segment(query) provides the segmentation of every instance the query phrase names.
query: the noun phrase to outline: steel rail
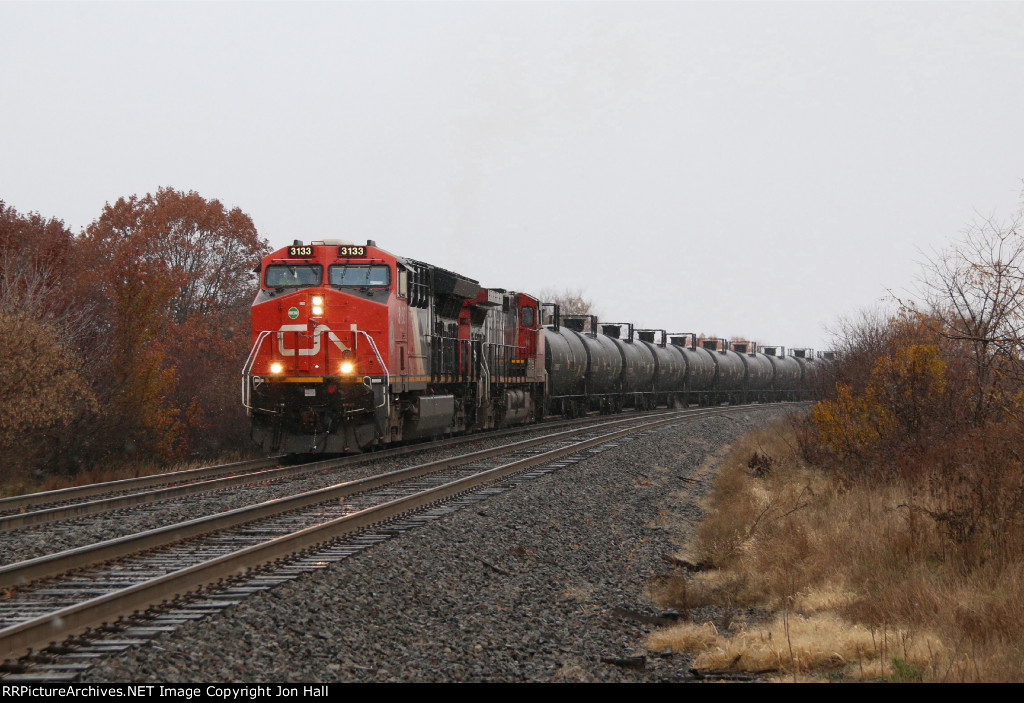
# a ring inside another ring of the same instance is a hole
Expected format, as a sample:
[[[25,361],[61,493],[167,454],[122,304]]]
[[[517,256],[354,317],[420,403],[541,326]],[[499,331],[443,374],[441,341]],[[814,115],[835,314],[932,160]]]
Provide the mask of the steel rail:
[[[0,532],[32,525],[38,525],[71,518],[79,517],[165,500],[257,482],[289,477],[293,475],[317,471],[307,467],[281,467],[245,474],[194,481],[180,485],[148,491],[135,493],[29,512],[0,516]]]
[[[190,567],[0,630],[0,656],[10,657],[47,644],[53,640],[99,625],[115,617],[162,603],[170,597],[228,577],[236,576],[254,568],[374,524],[466,491],[505,476],[636,432],[682,421],[738,412],[749,408],[731,407],[678,412],[635,427],[628,427],[496,467],[455,481],[314,526]],[[425,467],[452,462],[444,460],[409,470],[386,474],[380,478],[405,473],[415,476],[414,470],[426,473]],[[500,449],[472,453],[464,463],[502,453]],[[504,446],[504,451],[541,443],[539,439]],[[548,436],[545,441],[552,441],[571,432]],[[609,429],[626,421],[605,423]]]
[[[142,489],[168,483],[194,480],[200,477],[210,476],[243,468],[261,468],[281,463],[282,456],[265,458],[179,471],[64,488],[9,497],[0,498],[0,511],[18,510],[36,505],[66,500],[89,497],[117,491]]]
[[[480,440],[482,434],[471,434],[450,439],[390,448],[376,452],[332,458],[299,465],[260,470],[281,463],[281,456],[134,478],[47,491],[0,499],[0,511],[21,510],[30,506],[94,496],[117,491],[141,490],[154,486],[173,484],[166,488],[31,511],[0,515],[0,532],[78,517],[245,484],[251,481],[271,480],[338,468],[443,447]],[[544,427],[535,423],[487,433],[486,437],[498,437]],[[255,469],[253,473],[225,476],[218,475],[237,469]],[[555,421],[549,427],[581,424],[581,418],[574,421]]]
[[[334,485],[186,521],[138,533],[10,564],[0,567],[0,588],[11,588],[59,574],[215,531],[233,527],[266,517],[336,499],[361,491],[372,490],[388,484],[506,453],[569,437],[580,430],[574,429],[397,470],[378,475],[340,483]],[[591,429],[638,422],[645,418],[633,417],[587,426]],[[697,412],[693,409],[660,414],[674,417]]]

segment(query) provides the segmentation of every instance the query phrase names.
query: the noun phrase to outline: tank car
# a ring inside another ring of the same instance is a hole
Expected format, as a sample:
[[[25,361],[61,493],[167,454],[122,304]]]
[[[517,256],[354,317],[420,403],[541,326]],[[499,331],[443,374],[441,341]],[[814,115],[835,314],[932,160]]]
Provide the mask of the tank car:
[[[686,360],[669,345],[666,330],[637,330],[639,342],[649,349],[654,363],[651,398],[647,404],[651,406],[662,405],[668,407],[680,404],[680,393],[685,384],[687,369]]]
[[[686,364],[686,376],[683,399],[683,403],[711,404],[714,400],[717,366],[711,352],[702,346],[697,345],[697,335],[692,333],[682,335],[678,334],[669,335],[672,342],[672,347],[684,360]]]
[[[796,400],[800,397],[802,368],[801,364],[792,356],[787,356],[784,347],[776,347],[763,347],[762,351],[766,356],[773,369],[773,375],[771,387],[772,399],[777,400]]]

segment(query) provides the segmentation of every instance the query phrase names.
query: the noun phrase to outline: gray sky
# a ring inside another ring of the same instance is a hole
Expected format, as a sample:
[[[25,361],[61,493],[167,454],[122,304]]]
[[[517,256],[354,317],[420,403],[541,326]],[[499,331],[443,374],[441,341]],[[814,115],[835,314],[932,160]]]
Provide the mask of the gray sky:
[[[953,239],[980,214],[1007,217],[1019,207],[1024,176],[1024,3],[588,3],[0,3],[0,198],[19,210],[61,218],[76,232],[98,216],[105,202],[171,185],[247,211],[273,246],[328,237],[371,239],[391,251],[461,272],[488,286],[534,291],[547,286],[584,288],[606,320],[823,348],[828,338],[822,326],[912,284],[920,255]]]

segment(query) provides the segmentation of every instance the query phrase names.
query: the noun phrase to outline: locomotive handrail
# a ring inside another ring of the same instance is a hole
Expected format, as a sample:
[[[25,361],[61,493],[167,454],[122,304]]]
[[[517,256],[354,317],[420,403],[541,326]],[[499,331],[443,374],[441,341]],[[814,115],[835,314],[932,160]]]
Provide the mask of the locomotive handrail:
[[[481,394],[481,400],[490,400],[490,382],[491,375],[487,361],[486,354],[480,353],[480,360],[483,372],[483,391]]]
[[[382,358],[372,337],[365,331],[357,329],[352,329],[355,333],[363,335],[367,340],[381,368],[384,372],[385,380],[383,395],[383,402],[379,405],[375,406],[375,410],[388,404],[388,396],[390,384],[390,373]]]
[[[263,342],[271,333],[271,331],[265,330],[260,332],[258,338],[254,343],[249,355],[243,367],[242,374],[242,401],[243,405],[247,410],[251,410],[251,383],[249,382],[251,369],[255,361],[256,356]]]

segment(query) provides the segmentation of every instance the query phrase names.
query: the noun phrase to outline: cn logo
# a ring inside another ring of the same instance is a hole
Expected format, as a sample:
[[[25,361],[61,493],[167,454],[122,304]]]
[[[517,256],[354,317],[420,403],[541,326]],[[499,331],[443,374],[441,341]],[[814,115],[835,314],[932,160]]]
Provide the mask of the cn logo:
[[[342,343],[338,336],[325,325],[321,324],[315,326],[312,332],[313,344],[312,348],[291,349],[285,346],[285,332],[307,332],[307,324],[281,325],[277,334],[278,350],[281,356],[312,356],[320,353],[322,333],[326,333],[329,340],[341,351],[345,351],[349,348]]]

